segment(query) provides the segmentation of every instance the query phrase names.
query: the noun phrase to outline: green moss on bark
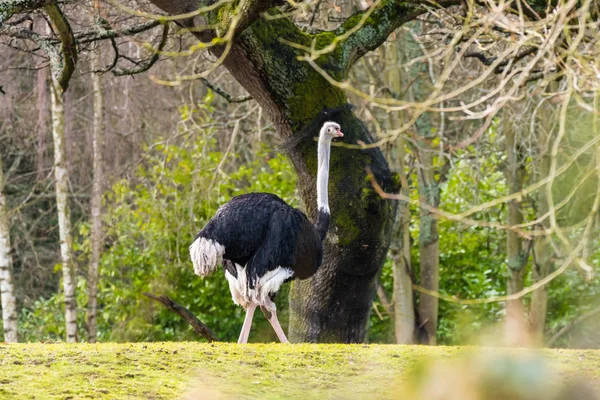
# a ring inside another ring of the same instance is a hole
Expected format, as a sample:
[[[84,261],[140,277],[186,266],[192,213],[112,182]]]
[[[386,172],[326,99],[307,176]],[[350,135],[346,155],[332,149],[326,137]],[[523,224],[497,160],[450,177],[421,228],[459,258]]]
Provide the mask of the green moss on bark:
[[[329,195],[332,218],[329,235],[325,242],[325,258],[321,268],[313,280],[294,283],[291,295],[290,339],[297,341],[316,341],[359,342],[365,339],[368,316],[374,291],[374,281],[377,271],[381,268],[389,242],[389,234],[395,211],[393,202],[383,199],[374,192],[369,181],[365,179],[367,165],[373,170],[379,182],[389,191],[391,186],[388,168],[379,149],[359,150],[333,146],[330,163]],[[339,107],[347,104],[347,97],[344,91],[332,85],[307,62],[299,59],[306,51],[288,45],[284,40],[309,48],[323,49],[337,39],[333,32],[313,35],[301,31],[287,18],[257,20],[241,35],[239,43],[264,79],[259,83],[271,99],[267,109],[277,107],[273,116],[283,129],[295,133],[305,127],[327,108],[339,110],[330,118],[341,124],[345,143],[372,142],[367,129],[353,114],[349,108]],[[310,137],[291,150],[291,157],[300,175],[299,188],[308,215],[313,217],[316,212],[315,180],[317,171],[317,143]],[[335,79],[343,79],[346,73],[335,48],[334,52],[324,55],[315,61]],[[312,136],[318,136],[316,127],[314,132],[308,132]],[[347,292],[353,292],[353,297],[347,297]]]
[[[343,91],[333,86],[319,73],[312,68],[307,62],[301,61],[297,58],[305,55],[303,51],[292,47],[282,42],[282,39],[310,48],[314,40],[316,48],[320,49],[328,45],[334,40],[335,36],[334,32],[328,32],[317,35],[310,35],[299,30],[291,21],[282,18],[268,21],[264,20],[258,21],[251,26],[248,36],[252,35],[252,41],[259,45],[261,49],[260,56],[269,79],[268,83],[272,91],[277,94],[274,98],[278,100],[284,110],[293,130],[297,131],[325,108],[332,108],[346,103],[347,99]],[[328,64],[329,58],[324,56],[317,60],[317,64]]]

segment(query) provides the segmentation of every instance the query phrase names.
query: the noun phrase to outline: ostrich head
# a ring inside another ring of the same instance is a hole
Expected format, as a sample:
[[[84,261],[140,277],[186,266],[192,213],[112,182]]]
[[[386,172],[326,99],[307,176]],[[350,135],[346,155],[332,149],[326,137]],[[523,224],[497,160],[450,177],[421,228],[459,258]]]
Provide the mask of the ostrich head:
[[[341,131],[340,125],[334,122],[328,121],[329,122],[325,122],[321,130],[320,135],[324,137],[326,137],[330,139],[339,138],[343,137],[344,135]]]

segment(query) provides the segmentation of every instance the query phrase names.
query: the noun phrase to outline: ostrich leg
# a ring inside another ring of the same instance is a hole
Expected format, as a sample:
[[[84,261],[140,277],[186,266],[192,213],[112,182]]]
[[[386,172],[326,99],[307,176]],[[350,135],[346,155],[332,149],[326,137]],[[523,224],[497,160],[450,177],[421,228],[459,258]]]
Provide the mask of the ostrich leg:
[[[279,339],[283,343],[289,343],[283,331],[277,318],[276,310],[276,306],[272,301],[260,307],[263,313],[272,326]]]
[[[242,329],[239,336],[238,343],[241,344],[247,343],[251,327],[253,316],[256,306],[257,305],[251,304],[246,310],[246,314]]]

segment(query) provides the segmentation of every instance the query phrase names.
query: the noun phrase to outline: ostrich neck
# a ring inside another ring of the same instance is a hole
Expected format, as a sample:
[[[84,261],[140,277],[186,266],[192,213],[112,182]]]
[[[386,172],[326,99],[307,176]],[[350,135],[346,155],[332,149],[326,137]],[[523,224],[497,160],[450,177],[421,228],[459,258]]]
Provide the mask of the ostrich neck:
[[[328,188],[329,166],[330,152],[331,138],[329,138],[324,135],[320,135],[318,145],[318,161],[317,184],[317,201],[318,211],[322,211],[328,214],[330,213],[328,198]]]

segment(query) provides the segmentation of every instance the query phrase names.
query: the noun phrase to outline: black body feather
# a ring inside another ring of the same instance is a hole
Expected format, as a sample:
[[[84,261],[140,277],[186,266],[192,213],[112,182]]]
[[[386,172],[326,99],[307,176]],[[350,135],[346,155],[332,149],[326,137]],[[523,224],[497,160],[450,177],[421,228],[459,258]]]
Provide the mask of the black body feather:
[[[312,225],[306,216],[300,211],[290,206],[277,196],[269,193],[251,193],[235,197],[221,207],[197,236],[216,241],[226,248],[223,257],[223,268],[237,279],[237,271],[234,263],[245,267],[250,288],[254,288],[256,281],[266,273],[279,267],[290,268],[294,273],[293,277],[303,279],[310,277],[316,272],[322,261],[322,240],[325,236],[329,221],[329,213],[319,213],[316,227]]]

